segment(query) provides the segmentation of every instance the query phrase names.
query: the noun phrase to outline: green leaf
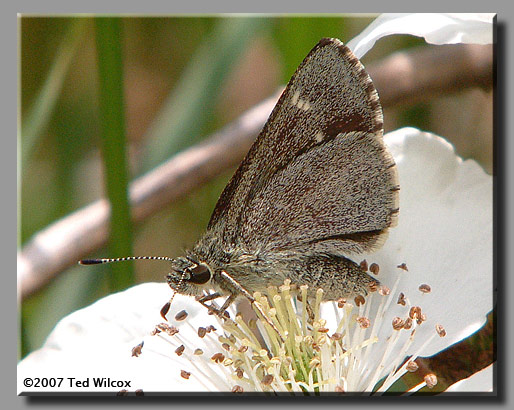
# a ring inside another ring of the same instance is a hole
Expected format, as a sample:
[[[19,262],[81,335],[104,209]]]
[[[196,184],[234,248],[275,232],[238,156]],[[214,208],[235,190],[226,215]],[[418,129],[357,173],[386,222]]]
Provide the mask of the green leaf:
[[[122,22],[120,18],[102,17],[95,18],[100,92],[100,112],[102,127],[102,151],[106,180],[106,190],[111,206],[110,247],[113,256],[132,256],[132,230],[128,196],[128,173],[126,157],[125,118],[124,108],[122,48]],[[112,264],[111,291],[121,290],[133,284],[135,280],[132,262]]]

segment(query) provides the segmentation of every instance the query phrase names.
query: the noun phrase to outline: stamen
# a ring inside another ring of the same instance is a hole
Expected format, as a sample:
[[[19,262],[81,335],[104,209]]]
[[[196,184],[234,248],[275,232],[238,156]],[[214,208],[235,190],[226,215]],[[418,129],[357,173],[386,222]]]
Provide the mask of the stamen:
[[[255,326],[248,325],[238,313],[233,320],[217,319],[222,327],[223,336],[207,334],[216,331],[212,325],[195,329],[200,337],[219,343],[219,350],[207,362],[199,357],[204,351],[198,348],[184,349],[185,343],[175,351],[178,356],[191,351],[190,363],[204,373],[213,368],[223,371],[232,382],[226,389],[237,392],[246,391],[285,391],[305,393],[338,392],[366,392],[379,395],[389,390],[394,383],[407,372],[412,372],[418,369],[415,361],[418,355],[436,335],[443,337],[446,333],[442,325],[437,325],[431,337],[406,360],[415,338],[417,327],[427,320],[420,306],[411,306],[404,294],[400,293],[400,306],[394,305],[400,281],[400,274],[391,290],[380,284],[374,293],[355,298],[355,304],[342,299],[333,304],[338,322],[330,324],[322,317],[320,308],[324,295],[323,290],[316,290],[314,300],[307,297],[310,291],[307,285],[297,286],[298,299],[289,280],[279,287],[270,287],[265,295],[256,292],[252,296],[252,305],[258,316],[257,330],[261,332],[262,339],[257,339]],[[383,321],[391,304],[394,309],[404,310],[391,322]],[[414,392],[434,382],[434,378],[428,378],[420,386],[410,390]],[[156,333],[168,334],[169,325],[156,327]],[[180,312],[174,318],[184,320]],[[284,341],[277,335],[282,333]],[[382,336],[387,328],[389,333]]]

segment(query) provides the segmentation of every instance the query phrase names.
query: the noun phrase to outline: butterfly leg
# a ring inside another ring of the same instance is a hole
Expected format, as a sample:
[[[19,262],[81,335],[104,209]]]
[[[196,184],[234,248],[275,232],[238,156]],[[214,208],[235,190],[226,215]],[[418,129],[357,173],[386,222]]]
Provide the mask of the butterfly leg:
[[[222,306],[221,308],[217,308],[211,304],[209,306],[206,302],[213,300],[222,296],[219,292],[213,292],[215,293],[207,294],[197,298],[197,301],[207,308],[210,313],[218,315],[220,317],[224,317],[222,316],[228,317],[228,312],[225,311],[235,298],[235,295],[229,296]]]
[[[286,341],[276,326],[266,314],[263,310],[261,306],[250,293],[228,274],[222,270],[221,275],[227,282],[231,284],[231,286],[238,292],[232,294],[227,301],[233,296],[234,300],[237,294],[241,294],[246,297],[251,304],[262,316],[265,320],[278,335],[283,342]]]

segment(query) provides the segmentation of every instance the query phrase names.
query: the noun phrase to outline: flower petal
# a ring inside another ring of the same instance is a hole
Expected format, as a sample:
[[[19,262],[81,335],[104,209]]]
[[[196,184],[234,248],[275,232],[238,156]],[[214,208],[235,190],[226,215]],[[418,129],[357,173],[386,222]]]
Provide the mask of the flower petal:
[[[494,14],[480,14],[466,13],[454,14],[432,13],[421,13],[417,14],[382,14],[357,36],[346,44],[358,58],[362,58],[374,45],[377,40],[383,37],[394,34],[408,34],[424,38],[428,43],[439,44],[471,43],[480,44],[491,44],[493,40],[493,23]]]
[[[187,339],[205,351],[206,362],[215,351],[216,344],[202,343],[197,333],[198,327],[212,325],[220,327],[212,316],[207,315],[207,310],[192,298],[177,294],[168,316],[171,322],[181,329],[176,336],[164,338],[150,335],[155,326],[163,321],[159,314],[160,309],[172,294],[166,283],[146,283],[106,297],[87,307],[71,314],[60,321],[47,340],[42,348],[29,355],[18,364],[18,392],[53,391],[73,391],[77,392],[96,391],[119,391],[123,387],[99,388],[94,385],[94,378],[107,378],[130,381],[130,392],[140,388],[144,391],[190,391],[226,389],[226,377],[213,377],[191,360],[193,352],[189,352],[186,360],[173,352]],[[27,388],[22,382],[27,377],[64,377],[64,383],[58,388]],[[176,312],[187,309],[188,318],[179,324],[173,320]],[[132,349],[144,340],[144,345],[140,357],[132,357]],[[67,379],[89,380],[89,387],[76,386]],[[191,373],[189,380],[181,377],[181,369]]]
[[[492,310],[493,266],[493,251],[492,177],[486,174],[475,161],[469,160],[464,161],[455,155],[453,147],[440,137],[411,128],[405,128],[388,134],[385,140],[397,163],[400,183],[400,210],[398,226],[392,229],[384,247],[376,253],[367,256],[368,260],[377,262],[383,271],[378,278],[392,288],[398,274],[402,276],[398,292],[403,292],[413,306],[420,306],[427,319],[418,329],[417,340],[409,351],[413,352],[420,344],[434,333],[436,324],[441,324],[446,330],[447,336],[443,338],[438,337],[423,350],[422,356],[430,356],[468,336],[480,328],[485,322],[487,313]],[[386,312],[386,322],[405,311],[403,306],[395,304]],[[431,288],[431,293],[424,293],[419,290],[421,284],[428,284]],[[393,267],[406,262],[408,272]]]
[[[473,392],[493,392],[493,380],[494,364],[492,364],[487,367],[467,378],[459,381],[448,387],[447,392],[457,392],[461,393],[466,392],[468,393]]]

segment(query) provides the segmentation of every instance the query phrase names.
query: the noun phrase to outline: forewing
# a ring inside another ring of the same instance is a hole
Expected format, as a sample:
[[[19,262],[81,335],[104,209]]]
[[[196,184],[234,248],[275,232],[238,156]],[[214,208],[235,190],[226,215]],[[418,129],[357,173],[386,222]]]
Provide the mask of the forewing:
[[[397,207],[397,185],[394,163],[385,150],[382,140],[382,113],[375,88],[360,62],[338,39],[322,39],[311,51],[294,74],[254,144],[220,197],[207,228],[215,233],[218,238],[229,244],[242,243],[251,248],[292,246],[298,238],[325,239],[338,242],[358,239],[357,235],[374,243],[394,221],[393,215]],[[384,203],[388,209],[383,216],[362,222],[371,208],[366,205],[366,194],[378,197],[377,203]],[[385,188],[379,188],[370,182],[380,173],[380,169],[389,170],[381,181]],[[361,178],[368,182],[356,186],[352,184]],[[365,166],[364,170],[353,165],[353,159],[358,159],[359,166]],[[340,188],[336,195],[331,192],[336,185]],[[370,190],[358,194],[358,190],[366,187]],[[337,222],[349,209],[351,213]],[[370,141],[374,148],[369,152]],[[351,140],[351,148],[345,144]],[[288,221],[290,230],[283,221]],[[354,174],[358,168],[360,175]],[[310,182],[304,183],[309,176]]]

